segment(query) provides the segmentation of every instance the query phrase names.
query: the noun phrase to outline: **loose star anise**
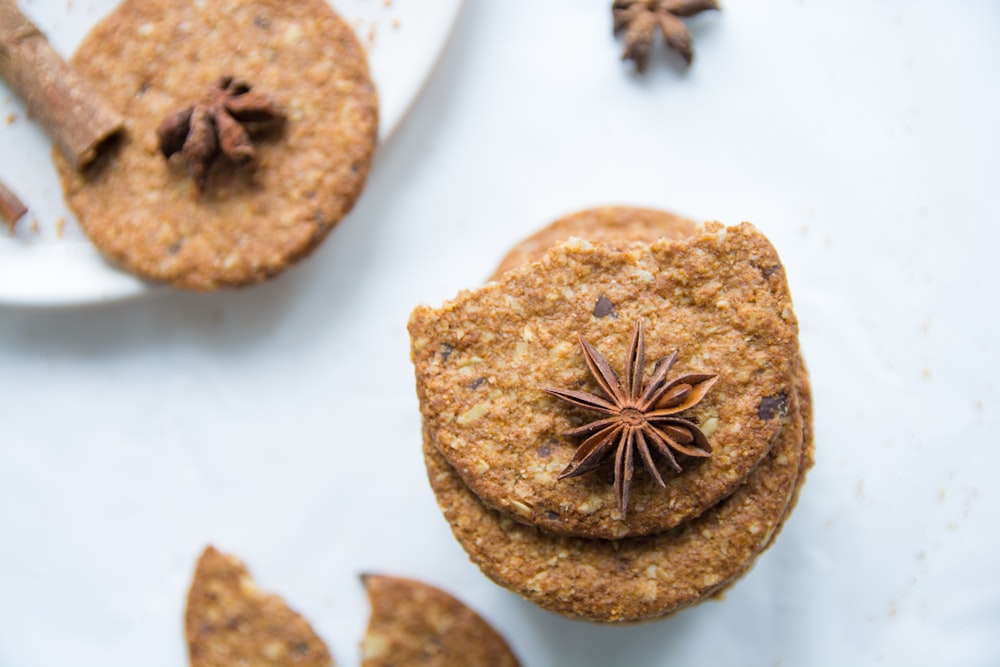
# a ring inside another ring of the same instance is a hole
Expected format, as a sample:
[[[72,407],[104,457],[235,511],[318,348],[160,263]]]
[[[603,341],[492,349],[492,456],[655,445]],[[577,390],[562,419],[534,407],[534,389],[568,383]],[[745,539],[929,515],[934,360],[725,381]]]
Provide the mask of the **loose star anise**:
[[[257,155],[247,130],[284,120],[284,114],[280,107],[266,95],[252,91],[249,83],[227,75],[218,81],[201,101],[166,118],[158,128],[159,148],[167,158],[180,151],[187,170],[201,191],[205,189],[209,168],[220,153],[236,164],[252,164]]]
[[[653,449],[679,473],[681,468],[671,450],[694,457],[709,457],[712,451],[707,438],[697,426],[697,418],[679,416],[700,402],[718,378],[718,374],[689,374],[667,383],[666,375],[677,360],[677,352],[658,362],[648,383],[642,383],[645,354],[642,322],[637,318],[632,339],[624,361],[624,380],[620,380],[603,356],[580,335],[580,342],[588,368],[609,399],[581,391],[545,388],[545,392],[576,405],[608,416],[566,432],[566,436],[588,436],[579,446],[573,458],[558,478],[563,479],[581,475],[594,469],[614,454],[614,483],[618,506],[622,519],[626,517],[637,452],[643,466],[660,487],[666,487],[651,455]]]
[[[680,54],[689,66],[693,58],[692,36],[680,17],[690,17],[707,10],[720,10],[717,0],[613,0],[614,34],[624,31],[625,48],[622,59],[634,60],[637,69],[640,73],[646,70],[657,27],[662,31],[666,45]]]

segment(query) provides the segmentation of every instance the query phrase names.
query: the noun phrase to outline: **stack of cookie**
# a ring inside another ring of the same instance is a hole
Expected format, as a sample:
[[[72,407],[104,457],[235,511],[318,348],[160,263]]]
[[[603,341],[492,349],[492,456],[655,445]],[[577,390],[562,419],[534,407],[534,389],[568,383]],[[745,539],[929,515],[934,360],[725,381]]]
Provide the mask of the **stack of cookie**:
[[[412,354],[423,421],[425,459],[431,485],[457,539],[488,577],[547,609],[575,618],[614,623],[662,617],[718,593],[740,577],[773,540],[791,510],[812,459],[809,382],[799,354],[798,331],[783,268],[773,246],[751,225],[698,224],[666,213],[624,207],[588,210],[556,222],[513,249],[486,286],[463,292],[440,308],[417,307],[410,320]]]

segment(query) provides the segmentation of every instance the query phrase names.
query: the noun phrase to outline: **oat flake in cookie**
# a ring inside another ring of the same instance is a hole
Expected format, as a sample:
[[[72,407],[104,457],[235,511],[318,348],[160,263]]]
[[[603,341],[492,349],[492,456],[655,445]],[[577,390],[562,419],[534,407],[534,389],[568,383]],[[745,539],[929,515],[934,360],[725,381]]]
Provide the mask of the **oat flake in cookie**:
[[[554,223],[515,248],[487,286],[462,293],[439,309],[419,307],[410,318],[412,351],[423,420],[424,452],[430,483],[457,540],[489,578],[545,608],[575,618],[611,623],[658,619],[715,595],[735,582],[773,541],[794,506],[813,454],[809,381],[799,353],[796,322],[780,260],[768,241],[749,223],[727,228],[714,222],[699,227],[670,214],[621,206],[582,211]],[[635,432],[649,433],[650,424],[675,440],[678,467],[644,449]],[[566,475],[570,460],[589,466],[581,476]],[[614,432],[616,425],[634,429],[633,437]],[[654,363],[677,354],[674,367]],[[663,398],[644,404],[643,391]],[[601,351],[606,363],[580,345]],[[694,442],[690,457],[682,454]]]
[[[349,26],[322,0],[216,0],[212,2],[165,0],[126,0],[88,35],[71,61],[127,120],[122,142],[80,175],[58,154],[55,159],[69,204],[87,235],[110,261],[137,275],[187,289],[204,290],[256,283],[275,275],[308,254],[350,210],[364,185],[377,135],[377,99],[363,50]],[[253,159],[217,157],[206,171],[203,187],[189,175],[180,153],[165,160],[158,144],[157,130],[165,118],[197,103],[225,77],[233,77],[274,100],[285,121],[251,131]]]

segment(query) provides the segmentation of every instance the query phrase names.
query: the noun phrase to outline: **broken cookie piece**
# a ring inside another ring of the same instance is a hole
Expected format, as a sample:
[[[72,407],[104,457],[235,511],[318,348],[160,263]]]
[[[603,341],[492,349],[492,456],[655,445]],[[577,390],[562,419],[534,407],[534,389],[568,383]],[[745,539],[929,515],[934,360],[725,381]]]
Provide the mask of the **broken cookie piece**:
[[[300,667],[331,667],[334,662],[326,645],[302,616],[288,607],[282,598],[258,589],[242,561],[208,546],[200,557],[188,596],[185,618],[185,631],[191,667],[283,667],[289,665]]]
[[[484,620],[467,606],[444,591],[415,580],[381,575],[364,575],[362,579],[369,597],[372,611],[367,632],[362,644],[362,667],[516,667],[520,664],[504,639]]]

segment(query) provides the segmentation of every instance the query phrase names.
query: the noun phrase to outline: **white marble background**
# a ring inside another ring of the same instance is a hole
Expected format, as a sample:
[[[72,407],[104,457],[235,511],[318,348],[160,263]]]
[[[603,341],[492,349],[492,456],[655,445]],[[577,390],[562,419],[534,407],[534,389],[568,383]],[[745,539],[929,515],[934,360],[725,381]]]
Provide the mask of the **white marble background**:
[[[371,570],[413,576],[454,591],[497,625],[528,666],[805,665],[1000,665],[1000,582],[995,575],[1000,514],[998,427],[997,195],[1000,171],[1000,4],[979,0],[936,3],[926,0],[729,0],[723,13],[695,19],[696,65],[683,74],[661,53],[644,79],[619,62],[606,0],[469,0],[438,70],[397,134],[381,148],[368,188],[356,209],[311,259],[274,282],[244,291],[204,296],[164,292],[130,302],[67,310],[0,308],[0,666],[183,666],[182,611],[195,557],[208,541],[245,559],[262,587],[281,593],[311,619],[343,665],[354,665],[369,610],[356,575]],[[578,208],[606,203],[639,203],[730,223],[751,220],[770,236],[786,263],[815,392],[817,460],[796,512],[776,544],[724,601],[707,603],[665,622],[634,627],[595,627],[549,615],[488,582],[466,559],[435,506],[421,466],[418,419],[405,324],[413,305],[439,302],[485,278],[508,247],[544,222]]]

